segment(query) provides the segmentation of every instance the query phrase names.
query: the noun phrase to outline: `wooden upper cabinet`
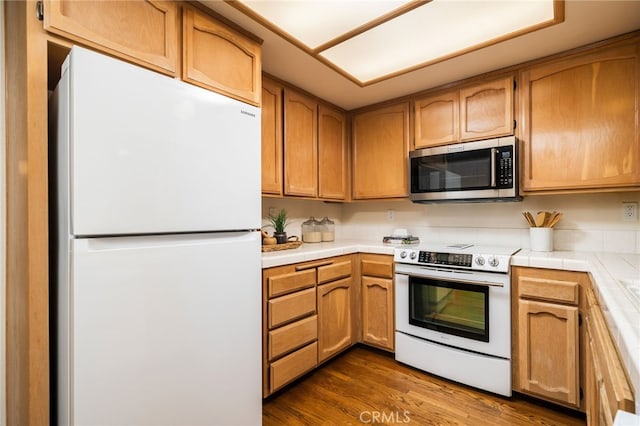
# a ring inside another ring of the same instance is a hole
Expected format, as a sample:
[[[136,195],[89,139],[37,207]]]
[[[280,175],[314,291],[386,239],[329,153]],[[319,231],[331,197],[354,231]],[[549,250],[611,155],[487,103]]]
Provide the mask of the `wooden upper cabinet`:
[[[183,79],[191,83],[248,103],[259,106],[262,92],[261,87],[261,47],[260,43],[231,28],[208,15],[192,7],[185,6],[183,12]]]
[[[88,1],[66,0],[44,0],[44,28],[48,31],[141,65],[173,76],[177,75],[178,41],[178,14],[177,3],[170,1],[145,0],[125,1]]]
[[[352,120],[352,193],[354,199],[369,199],[406,197],[408,193],[408,177],[409,125],[409,103],[401,103],[356,114]]]
[[[284,195],[316,197],[318,188],[317,171],[318,164],[317,159],[317,104],[315,100],[291,90],[285,88],[284,107]]]
[[[620,187],[637,187],[640,183],[640,157],[639,108],[639,58],[640,42],[635,38],[621,45],[594,50],[555,60],[523,70],[521,74],[521,138],[524,151],[522,186],[525,191],[543,191],[581,189],[602,189]]]
[[[460,142],[504,136],[513,134],[514,106],[513,94],[514,90],[514,82],[513,75],[468,86],[453,90],[416,99],[414,103],[415,129],[414,147],[417,149]]]
[[[262,193],[266,195],[275,195],[279,196],[283,195],[282,168],[283,159],[282,154],[282,94],[283,88],[279,85],[267,79],[263,79],[262,86],[261,126],[262,168],[261,172],[262,178]]]
[[[514,106],[513,98],[514,90],[514,83],[513,76],[503,78],[466,88],[460,89],[460,137],[461,141],[475,140],[509,135],[513,134]]]
[[[328,199],[343,200],[347,197],[348,155],[348,149],[346,133],[346,119],[345,114],[329,107],[320,104],[318,112],[318,198]]]
[[[440,145],[459,141],[459,95],[458,91],[453,91],[445,93],[418,99],[414,103],[415,125],[415,141],[414,145],[416,149]]]

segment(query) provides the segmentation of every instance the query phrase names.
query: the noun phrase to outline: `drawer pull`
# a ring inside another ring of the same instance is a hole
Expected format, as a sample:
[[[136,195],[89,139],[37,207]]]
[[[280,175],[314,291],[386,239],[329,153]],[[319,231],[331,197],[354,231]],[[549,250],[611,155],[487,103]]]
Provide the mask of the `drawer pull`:
[[[296,266],[296,271],[300,271],[308,269],[310,269],[333,264],[333,261],[323,261],[325,262],[321,262],[310,264]]]

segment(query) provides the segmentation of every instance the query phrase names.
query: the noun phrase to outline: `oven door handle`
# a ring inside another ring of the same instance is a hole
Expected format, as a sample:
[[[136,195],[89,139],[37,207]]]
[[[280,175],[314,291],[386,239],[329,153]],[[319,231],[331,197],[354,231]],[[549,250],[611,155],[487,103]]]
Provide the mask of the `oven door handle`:
[[[418,273],[396,272],[409,276],[415,276],[421,278],[443,279],[449,281],[471,285],[494,287],[498,287],[502,288],[506,286],[503,283],[490,281],[478,281],[472,280],[466,277],[456,276],[453,274],[462,275],[472,275],[472,272],[451,270],[421,266],[419,270],[438,272],[446,276],[432,275],[427,273],[423,274]]]

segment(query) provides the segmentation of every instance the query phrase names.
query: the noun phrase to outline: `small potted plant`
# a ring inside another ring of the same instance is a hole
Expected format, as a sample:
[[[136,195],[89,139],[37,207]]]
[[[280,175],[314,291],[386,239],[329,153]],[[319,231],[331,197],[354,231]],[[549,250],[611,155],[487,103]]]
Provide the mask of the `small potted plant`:
[[[276,215],[270,215],[269,218],[271,224],[274,228],[274,232],[273,236],[277,239],[277,244],[287,243],[287,235],[285,229],[288,224],[287,219],[287,214],[285,209],[281,209]]]

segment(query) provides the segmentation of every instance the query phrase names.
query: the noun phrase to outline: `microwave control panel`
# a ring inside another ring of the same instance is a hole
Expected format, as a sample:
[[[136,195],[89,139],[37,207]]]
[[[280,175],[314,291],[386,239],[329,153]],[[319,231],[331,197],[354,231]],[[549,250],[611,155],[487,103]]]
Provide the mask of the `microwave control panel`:
[[[512,188],[514,183],[513,162],[513,146],[506,146],[497,148],[497,155],[498,159],[497,164],[498,171],[497,188]]]

